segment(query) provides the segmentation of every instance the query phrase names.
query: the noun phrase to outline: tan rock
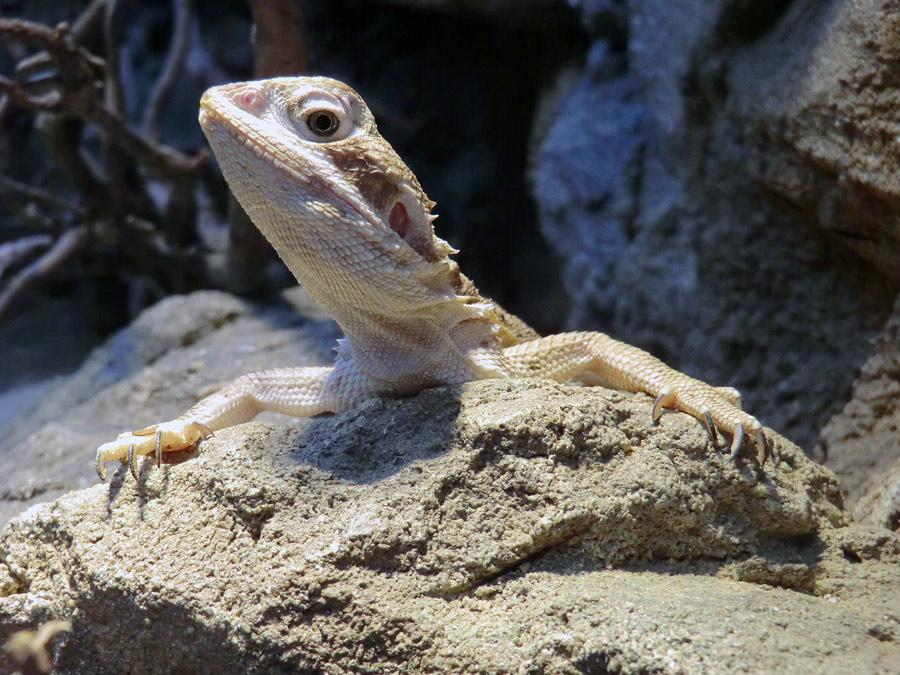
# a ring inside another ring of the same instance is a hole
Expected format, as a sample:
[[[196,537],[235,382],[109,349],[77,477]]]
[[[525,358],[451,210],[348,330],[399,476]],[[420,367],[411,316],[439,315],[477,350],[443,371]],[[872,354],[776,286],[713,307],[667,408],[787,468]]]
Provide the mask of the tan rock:
[[[31,627],[53,617],[71,619],[73,631],[60,637],[56,663],[59,672],[462,672],[576,673],[600,670],[686,672],[737,670],[796,672],[889,669],[900,660],[900,598],[889,590],[900,583],[900,544],[890,531],[848,527],[835,477],[778,436],[779,467],[736,466],[710,446],[699,423],[679,413],[665,414],[659,426],[651,425],[648,397],[531,381],[488,381],[426,391],[407,400],[376,400],[341,415],[280,425],[254,423],[224,431],[195,452],[155,466],[145,459],[136,484],[123,466],[107,485],[98,485],[33,508],[9,524],[0,540],[0,623],[6,628]]]

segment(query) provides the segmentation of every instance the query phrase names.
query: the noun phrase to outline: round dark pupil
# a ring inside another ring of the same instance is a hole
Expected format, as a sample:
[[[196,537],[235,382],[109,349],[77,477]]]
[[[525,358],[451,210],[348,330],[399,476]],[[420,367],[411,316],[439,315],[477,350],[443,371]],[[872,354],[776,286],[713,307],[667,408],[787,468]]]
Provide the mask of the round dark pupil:
[[[332,132],[337,125],[337,121],[333,115],[323,112],[321,112],[314,115],[311,120],[313,130],[322,134]]]

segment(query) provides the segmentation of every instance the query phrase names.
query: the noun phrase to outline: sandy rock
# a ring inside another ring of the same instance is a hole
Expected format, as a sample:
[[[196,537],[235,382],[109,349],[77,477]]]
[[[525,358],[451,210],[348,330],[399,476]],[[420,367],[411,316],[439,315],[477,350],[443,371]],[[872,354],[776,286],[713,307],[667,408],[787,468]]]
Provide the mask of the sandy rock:
[[[896,530],[900,529],[900,302],[882,334],[873,342],[873,354],[864,366],[853,387],[853,396],[841,412],[833,417],[822,431],[820,442],[821,453],[827,457],[828,466],[840,476],[848,507],[859,521]]]
[[[158,469],[144,460],[138,484],[120,467],[110,481],[31,509],[8,524],[0,543],[0,623],[7,630],[70,617],[74,630],[60,639],[56,655],[59,672],[346,672],[575,673],[609,668],[623,672],[803,671],[888,669],[900,660],[900,598],[886,590],[900,583],[900,543],[890,531],[849,527],[833,473],[807,460],[799,449],[776,436],[780,464],[760,474],[750,458],[736,466],[710,446],[699,423],[679,413],[666,414],[658,427],[650,424],[650,398],[532,381],[489,381],[431,390],[405,400],[375,400],[340,415],[273,426],[257,422],[223,431],[194,452],[170,458]]]
[[[134,322],[96,349],[76,373],[58,381],[42,395],[38,405],[0,427],[0,524],[33,504],[50,500],[69,490],[88,486],[97,481],[91,459],[98,445],[114,438],[120,432],[177,417],[205,394],[247,372],[277,366],[327,363],[338,331],[298,288],[278,304],[267,306],[254,305],[221,292],[203,291],[167,299],[143,312]]]

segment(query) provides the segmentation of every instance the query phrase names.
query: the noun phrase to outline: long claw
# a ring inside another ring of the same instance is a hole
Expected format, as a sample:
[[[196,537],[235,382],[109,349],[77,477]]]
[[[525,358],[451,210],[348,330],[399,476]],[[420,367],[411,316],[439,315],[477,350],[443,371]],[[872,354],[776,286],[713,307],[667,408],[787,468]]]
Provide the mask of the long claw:
[[[738,425],[734,434],[731,449],[731,460],[736,461],[739,455],[740,449],[742,445],[744,437],[744,431],[742,426]]]
[[[195,420],[190,420],[194,425],[198,427],[206,434],[206,438],[214,437],[215,433],[206,425]]]
[[[762,428],[759,428],[756,433],[757,447],[757,456],[761,467],[763,467],[767,458],[771,456],[773,465],[777,467],[779,463],[778,457],[774,453]]]
[[[717,434],[713,420],[710,412],[706,411],[704,418],[702,421],[705,427],[709,437],[715,447],[717,443]]]
[[[162,451],[161,446],[161,435],[162,431],[158,428],[155,435],[155,455],[157,468],[159,468],[161,464]]]
[[[133,443],[129,445],[127,459],[130,471],[136,482],[138,480],[137,473],[136,463],[135,458],[135,447]]]
[[[651,411],[652,420],[654,424],[657,424],[661,416],[663,409],[673,403],[675,399],[671,392],[670,388],[666,387],[655,398]]]
[[[101,481],[105,483],[106,477],[105,462],[103,461],[103,457],[102,453],[98,452],[96,456],[95,464],[97,473]]]

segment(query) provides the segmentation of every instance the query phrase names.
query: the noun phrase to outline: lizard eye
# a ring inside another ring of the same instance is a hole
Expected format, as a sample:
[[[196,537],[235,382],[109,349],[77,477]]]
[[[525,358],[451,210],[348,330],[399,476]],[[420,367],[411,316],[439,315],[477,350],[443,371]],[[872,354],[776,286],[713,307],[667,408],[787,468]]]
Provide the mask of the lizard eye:
[[[355,128],[355,122],[352,110],[347,103],[324,92],[313,92],[290,105],[291,115],[297,132],[307,140],[317,143],[328,143],[344,139],[353,133]]]
[[[318,136],[325,137],[334,134],[340,126],[340,122],[337,116],[332,112],[328,110],[316,110],[307,116],[306,123],[309,129]]]

